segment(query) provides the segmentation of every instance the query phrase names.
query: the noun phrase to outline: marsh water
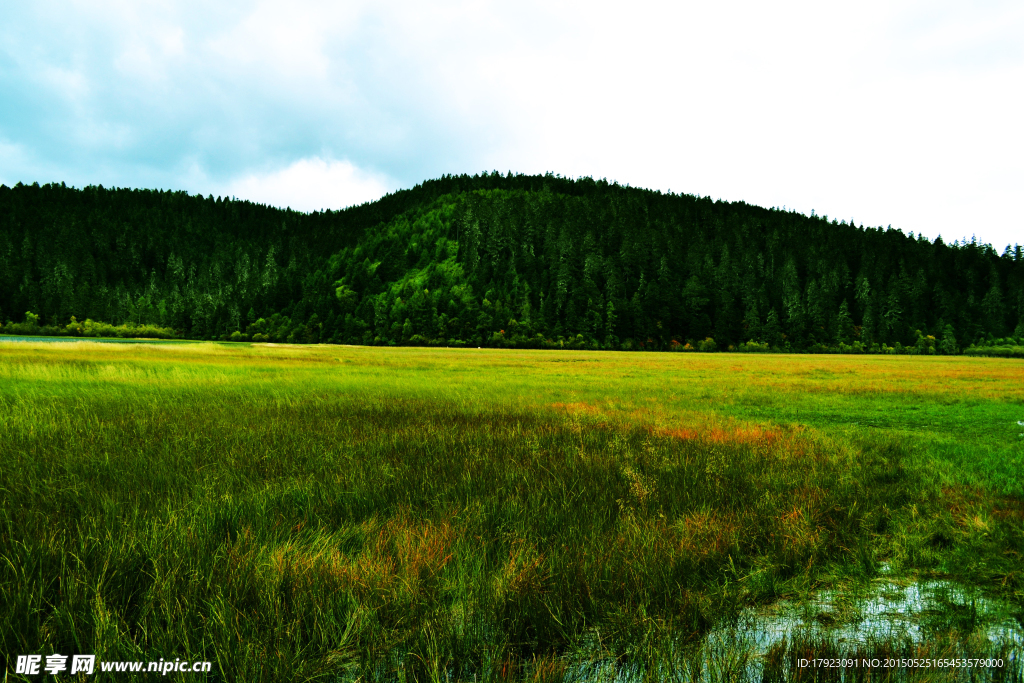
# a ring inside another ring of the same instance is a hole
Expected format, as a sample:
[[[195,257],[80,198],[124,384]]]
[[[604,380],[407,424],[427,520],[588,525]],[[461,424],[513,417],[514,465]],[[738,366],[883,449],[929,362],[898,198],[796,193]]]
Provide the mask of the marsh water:
[[[2,334],[0,338],[0,342],[83,342],[136,344],[189,343],[184,340],[172,340],[137,338],[80,337],[68,336],[27,336]]]
[[[829,680],[863,680],[865,661],[874,660],[875,674],[894,680],[915,680],[926,673],[932,679],[954,681],[1021,680],[1024,673],[1024,613],[1019,606],[951,581],[938,579],[914,580],[898,578],[884,571],[872,584],[820,592],[800,600],[781,600],[767,606],[744,608],[738,615],[715,628],[696,646],[680,646],[678,664],[658,675],[665,680],[708,681],[759,681],[801,678],[816,679],[823,675]],[[611,661],[594,660],[571,668],[565,680],[624,682],[649,679],[638,668]],[[928,671],[885,666],[885,658],[992,658],[1002,661],[999,667],[945,666]],[[816,658],[850,658],[844,670],[798,672],[799,661]]]

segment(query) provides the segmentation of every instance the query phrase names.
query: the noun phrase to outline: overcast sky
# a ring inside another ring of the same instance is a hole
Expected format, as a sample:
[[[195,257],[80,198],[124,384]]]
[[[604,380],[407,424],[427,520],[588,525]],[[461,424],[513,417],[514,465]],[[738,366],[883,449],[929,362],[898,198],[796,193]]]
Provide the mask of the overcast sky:
[[[736,1],[702,2],[287,2],[48,2],[44,0],[0,6],[0,183],[58,182],[172,189],[234,196],[306,210],[347,207],[443,174],[491,170],[601,177],[632,185],[793,209],[952,240],[972,235],[998,248],[1024,241],[1024,2],[863,1],[854,3]]]

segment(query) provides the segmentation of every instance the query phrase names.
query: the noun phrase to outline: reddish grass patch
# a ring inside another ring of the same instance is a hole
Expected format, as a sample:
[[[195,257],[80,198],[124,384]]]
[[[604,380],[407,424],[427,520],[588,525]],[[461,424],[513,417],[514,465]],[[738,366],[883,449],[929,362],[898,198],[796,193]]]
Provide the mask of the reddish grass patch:
[[[942,504],[959,526],[968,528],[977,527],[982,524],[982,515],[987,511],[992,517],[1001,522],[1005,521],[1016,522],[1024,521],[1024,501],[1007,497],[1001,497],[990,501],[982,489],[975,487],[967,487],[959,488],[947,486],[942,489],[943,497]]]
[[[1009,520],[1024,521],[1024,501],[1009,499],[1002,499],[997,501],[992,511],[993,516],[1002,521]]]
[[[564,410],[570,413],[577,412],[581,412],[589,414],[599,414],[601,411],[598,406],[583,402],[565,403],[558,402],[551,404],[551,407]]]
[[[316,549],[290,544],[275,549],[270,556],[271,566],[278,575],[289,575],[297,589],[304,590],[326,588],[330,590],[349,589],[365,597],[373,594],[386,595],[400,588],[406,592],[416,593],[421,579],[441,572],[453,557],[456,531],[449,520],[435,521],[414,519],[406,514],[401,514],[379,525],[375,520],[365,523],[372,531],[362,552],[351,557],[341,553],[333,543]]]
[[[708,429],[700,430],[686,428],[657,430],[659,435],[684,440],[695,440],[714,443],[735,443],[750,444],[773,447],[783,441],[784,435],[780,430],[753,425],[755,426],[736,427],[727,429],[717,427]]]
[[[702,511],[686,515],[675,525],[679,532],[679,549],[686,554],[701,557],[726,553],[735,543],[741,529],[740,521],[734,514],[722,514],[712,511]]]

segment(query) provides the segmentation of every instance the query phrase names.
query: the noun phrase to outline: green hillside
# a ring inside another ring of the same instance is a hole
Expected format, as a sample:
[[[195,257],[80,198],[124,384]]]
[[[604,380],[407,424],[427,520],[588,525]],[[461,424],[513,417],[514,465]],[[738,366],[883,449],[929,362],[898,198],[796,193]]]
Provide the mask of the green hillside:
[[[169,328],[182,337],[309,343],[396,344],[651,349],[885,350],[889,347],[950,354],[972,343],[996,343],[1012,349],[1024,334],[1024,257],[1019,246],[1000,255],[987,244],[931,242],[890,229],[859,227],[827,218],[685,195],[664,194],[595,180],[496,174],[447,176],[345,211],[306,214],[239,201],[169,192],[92,188],[78,190],[61,185],[0,187],[0,316],[6,332],[83,333],[71,320]]]

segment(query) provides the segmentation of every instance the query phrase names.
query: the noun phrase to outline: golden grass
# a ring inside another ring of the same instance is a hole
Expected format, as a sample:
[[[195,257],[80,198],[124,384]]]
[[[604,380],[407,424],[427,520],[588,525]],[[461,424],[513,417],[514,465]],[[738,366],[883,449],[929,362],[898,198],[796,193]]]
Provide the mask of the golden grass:
[[[876,559],[913,570],[948,567],[1020,594],[1019,533],[1024,503],[985,487],[1011,479],[1024,387],[1020,362],[985,358],[865,357],[466,350],[190,343],[133,345],[84,343],[0,343],[0,426],[5,457],[0,484],[20,501],[2,513],[30,542],[9,538],[0,572],[28,566],[62,585],[97,586],[110,579],[97,556],[119,558],[118,589],[95,589],[87,598],[61,597],[76,614],[97,614],[96,640],[126,648],[162,646],[147,635],[186,622],[206,639],[194,648],[227,652],[269,681],[295,672],[267,658],[293,657],[297,667],[314,652],[331,668],[355,647],[365,662],[423,662],[424,672],[458,651],[495,676],[558,678],[566,660],[550,648],[582,645],[596,626],[626,650],[664,622],[688,638],[742,600],[763,601],[813,588],[833,576],[870,575]],[[50,604],[46,586],[8,579],[7,612],[9,642],[31,630],[38,642],[63,646],[68,632],[27,622],[25,605]],[[152,616],[173,603],[175,619]],[[142,594],[154,612],[134,610]],[[77,553],[93,564],[64,562]],[[438,656],[439,637],[451,646]]]
[[[1024,363],[1003,359],[954,357],[692,354],[443,349],[193,343],[155,344],[111,344],[92,342],[38,343],[0,343],[0,376],[11,378],[30,371],[43,374],[52,363],[73,374],[76,362],[94,367],[105,363],[178,364],[251,371],[266,368],[319,371],[331,367],[339,374],[366,374],[378,370],[402,371],[398,380],[442,372],[452,387],[521,386],[543,383],[545,391],[533,398],[559,397],[545,403],[561,409],[597,412],[607,409],[600,404],[612,393],[628,407],[670,412],[674,403],[695,397],[697,387],[714,390],[708,398],[727,402],[746,395],[805,392],[829,394],[864,393],[985,398],[1024,401]]]
[[[279,545],[268,551],[266,560],[275,582],[287,581],[291,589],[296,592],[349,591],[361,599],[379,603],[398,592],[406,600],[414,600],[420,592],[420,583],[437,578],[452,559],[457,532],[450,520],[417,520],[406,511],[383,522],[374,517],[359,524],[356,533],[365,540],[360,551],[349,553],[341,552],[338,533],[317,535],[311,539],[295,539]]]

